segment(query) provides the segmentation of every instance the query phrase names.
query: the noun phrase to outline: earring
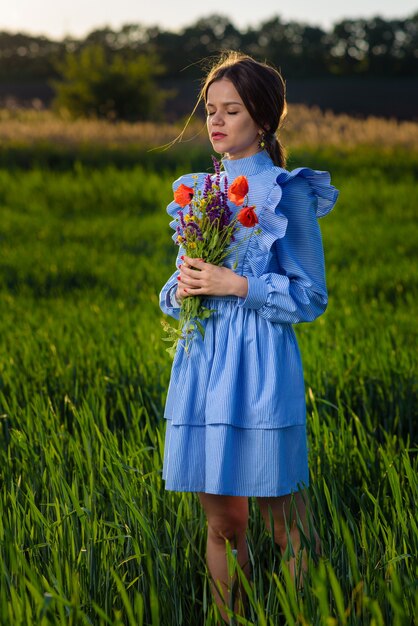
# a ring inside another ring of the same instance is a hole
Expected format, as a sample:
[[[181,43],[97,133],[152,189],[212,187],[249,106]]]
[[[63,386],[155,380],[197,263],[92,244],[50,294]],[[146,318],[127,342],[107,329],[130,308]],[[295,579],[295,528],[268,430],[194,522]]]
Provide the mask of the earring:
[[[264,130],[260,135],[259,141],[258,144],[260,149],[264,149],[266,144],[265,143],[265,135]]]

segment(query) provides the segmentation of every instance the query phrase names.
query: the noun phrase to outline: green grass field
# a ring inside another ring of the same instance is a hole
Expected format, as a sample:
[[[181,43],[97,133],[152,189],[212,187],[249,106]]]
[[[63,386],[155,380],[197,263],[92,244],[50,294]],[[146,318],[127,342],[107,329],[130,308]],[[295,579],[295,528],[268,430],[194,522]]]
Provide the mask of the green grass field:
[[[0,626],[162,625],[209,626],[215,623],[205,564],[206,525],[196,495],[165,492],[161,475],[165,423],[162,417],[171,364],[160,323],[159,291],[175,267],[176,252],[165,207],[171,199],[171,181],[181,173],[211,167],[210,156],[163,157],[158,169],[155,153],[149,163],[143,154],[140,167],[76,164],[56,169],[0,168],[0,509]],[[307,395],[312,505],[325,556],[310,566],[309,581],[302,594],[295,591],[253,500],[248,537],[253,573],[248,620],[236,618],[235,624],[325,626],[341,625],[400,626],[418,625],[418,524],[416,326],[414,308],[417,289],[416,240],[415,231],[417,155],[401,151],[385,154],[363,148],[359,153],[327,150],[294,152],[289,169],[303,165],[329,170],[341,196],[333,212],[320,221],[326,253],[329,307],[315,323],[295,325],[304,364]]]

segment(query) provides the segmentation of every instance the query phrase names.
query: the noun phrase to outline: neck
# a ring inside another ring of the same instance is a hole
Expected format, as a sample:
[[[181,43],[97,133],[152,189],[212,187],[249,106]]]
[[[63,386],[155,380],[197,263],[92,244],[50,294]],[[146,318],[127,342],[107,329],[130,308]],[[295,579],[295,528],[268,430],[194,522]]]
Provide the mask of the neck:
[[[222,162],[225,171],[229,177],[235,177],[241,175],[247,176],[256,175],[261,172],[276,167],[266,150],[261,150],[249,156],[237,159],[223,158]]]

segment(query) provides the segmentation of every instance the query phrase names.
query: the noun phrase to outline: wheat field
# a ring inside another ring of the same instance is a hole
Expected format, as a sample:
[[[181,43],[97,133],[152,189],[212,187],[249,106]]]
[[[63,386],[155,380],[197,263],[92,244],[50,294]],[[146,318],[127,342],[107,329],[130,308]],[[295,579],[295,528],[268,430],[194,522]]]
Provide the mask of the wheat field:
[[[168,144],[181,133],[186,121],[176,124],[141,122],[135,123],[119,122],[113,123],[102,120],[71,120],[68,115],[59,115],[47,110],[0,109],[0,141],[4,143],[10,142],[20,144],[43,142],[59,142],[70,145],[78,145],[88,143],[112,145],[140,144],[144,147],[153,147]],[[396,146],[416,149],[418,142],[418,123],[411,121],[400,121],[370,116],[364,119],[351,117],[345,114],[335,114],[327,109],[324,113],[317,107],[310,107],[298,104],[290,104],[279,134],[284,143],[296,148],[303,146],[316,147],[320,145],[353,147],[360,144],[382,148]],[[209,145],[205,132],[204,121],[192,119],[184,136],[184,140]]]

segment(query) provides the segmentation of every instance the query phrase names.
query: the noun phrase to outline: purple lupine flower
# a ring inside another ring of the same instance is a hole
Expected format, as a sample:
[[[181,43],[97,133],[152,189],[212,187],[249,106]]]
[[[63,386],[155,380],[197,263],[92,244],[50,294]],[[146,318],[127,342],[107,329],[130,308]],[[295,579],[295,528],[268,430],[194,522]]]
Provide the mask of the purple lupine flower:
[[[206,213],[211,223],[213,223],[215,219],[220,217],[220,213],[221,209],[219,200],[217,194],[208,204],[207,206]]]
[[[220,218],[220,230],[228,226],[230,222],[231,212],[228,206],[227,196],[222,190],[219,194]],[[224,187],[228,188],[227,187],[227,183],[224,183]]]
[[[183,229],[186,227],[186,226],[183,215],[183,211],[179,210],[178,213],[180,220],[181,225]]]
[[[176,229],[177,236],[182,236],[182,231],[180,227],[180,225],[179,227],[177,224]],[[177,245],[181,245],[181,243],[180,242],[176,240],[175,242]]]
[[[215,180],[215,184],[219,187],[220,183],[220,165],[218,161],[215,157],[212,156],[212,159],[216,176]]]
[[[194,234],[196,234],[198,238],[202,237],[203,240],[201,230],[198,224],[194,222],[189,222],[187,225],[186,230],[187,228],[191,236],[191,233],[192,235],[194,230]]]
[[[225,176],[224,181],[224,191],[225,197],[227,197],[228,185],[228,180],[227,176]]]
[[[206,198],[211,190],[212,190],[212,180],[210,175],[209,174],[205,177],[203,193],[203,197]]]
[[[225,175],[224,182],[224,190],[219,192],[219,205],[222,210],[222,214],[221,223],[222,227],[229,226],[230,220],[232,213],[229,208],[228,203],[228,197],[227,193],[228,189],[228,179]]]

